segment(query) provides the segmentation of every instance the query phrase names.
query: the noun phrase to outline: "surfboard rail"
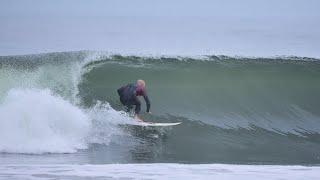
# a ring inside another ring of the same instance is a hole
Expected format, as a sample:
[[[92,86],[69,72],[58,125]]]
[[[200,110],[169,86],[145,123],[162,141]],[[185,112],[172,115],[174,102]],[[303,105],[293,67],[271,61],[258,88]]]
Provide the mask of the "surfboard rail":
[[[142,126],[158,127],[173,126],[175,126],[180,124],[183,122],[168,123],[161,123],[145,122],[138,122],[133,125]]]

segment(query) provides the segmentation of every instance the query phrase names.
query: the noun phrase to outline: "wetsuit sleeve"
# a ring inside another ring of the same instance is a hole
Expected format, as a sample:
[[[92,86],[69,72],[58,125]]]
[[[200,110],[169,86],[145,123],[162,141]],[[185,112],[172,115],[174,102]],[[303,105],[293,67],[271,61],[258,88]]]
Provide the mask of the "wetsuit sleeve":
[[[143,96],[146,103],[147,109],[147,110],[145,111],[150,112],[150,110],[151,104],[148,96],[146,92],[147,91],[144,91]]]

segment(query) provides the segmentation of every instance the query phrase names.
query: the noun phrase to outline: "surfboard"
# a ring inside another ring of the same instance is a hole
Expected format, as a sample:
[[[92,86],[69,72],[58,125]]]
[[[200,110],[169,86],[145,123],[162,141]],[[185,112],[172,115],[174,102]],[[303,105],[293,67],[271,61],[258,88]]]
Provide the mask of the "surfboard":
[[[181,124],[181,122],[169,123],[161,123],[145,122],[138,122],[133,125],[141,126],[145,126],[156,127],[158,127],[173,126]]]

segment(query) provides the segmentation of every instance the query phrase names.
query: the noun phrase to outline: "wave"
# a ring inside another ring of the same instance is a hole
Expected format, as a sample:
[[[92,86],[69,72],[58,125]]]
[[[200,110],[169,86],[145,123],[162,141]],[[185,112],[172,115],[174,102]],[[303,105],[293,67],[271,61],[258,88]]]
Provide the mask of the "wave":
[[[79,152],[80,149],[91,150],[101,146],[114,147],[116,144],[124,149],[135,149],[129,152],[136,154],[133,159],[147,160],[153,159],[157,162],[224,162],[250,162],[319,163],[317,149],[319,148],[320,118],[319,110],[320,88],[318,81],[320,77],[320,63],[318,59],[303,57],[273,57],[269,58],[253,57],[205,56],[200,57],[150,56],[114,55],[102,52],[82,51],[19,56],[0,56],[0,112],[1,116],[0,133],[0,151],[10,153],[66,153]],[[153,130],[127,127],[120,124],[129,124],[133,121],[122,109],[115,90],[119,87],[137,79],[145,79],[152,104],[153,115],[142,117],[149,121],[168,122],[183,121],[182,125],[173,129],[163,129]],[[277,146],[279,151],[275,151],[271,146]],[[162,142],[154,144],[155,138]],[[192,147],[203,147],[197,150]]]
[[[24,56],[2,57],[0,62],[1,66],[0,77],[0,107],[1,121],[0,136],[1,140],[0,147],[0,152],[15,153],[42,154],[43,153],[69,153],[76,152],[81,149],[87,149],[89,143],[98,142],[102,144],[108,144],[110,140],[107,136],[115,135],[120,132],[113,128],[116,124],[112,120],[108,125],[96,127],[100,123],[116,117],[118,124],[122,118],[124,122],[129,119],[127,116],[115,111],[106,102],[102,105],[98,103],[93,107],[86,109],[79,106],[78,89],[77,85],[81,79],[82,66],[91,58],[88,52],[85,57],[83,52],[76,53],[72,52],[70,53],[61,53],[45,54]],[[108,131],[102,135],[97,133],[102,131]]]
[[[114,90],[124,84],[141,78],[147,80],[150,93],[154,102],[153,106],[157,113],[161,115],[167,114],[185,117],[189,119],[201,121],[216,126],[225,128],[248,127],[252,124],[270,130],[277,130],[293,133],[297,130],[303,129],[312,132],[319,132],[319,101],[315,100],[319,98],[320,87],[317,82],[320,64],[317,59],[300,58],[296,57],[274,58],[238,58],[222,56],[212,56],[200,59],[195,59],[191,57],[152,57],[118,56],[103,57],[98,61],[94,61],[86,65],[87,72],[81,77],[85,80],[78,85],[83,104],[90,106],[98,100],[109,101],[114,108],[119,109],[117,96]]]

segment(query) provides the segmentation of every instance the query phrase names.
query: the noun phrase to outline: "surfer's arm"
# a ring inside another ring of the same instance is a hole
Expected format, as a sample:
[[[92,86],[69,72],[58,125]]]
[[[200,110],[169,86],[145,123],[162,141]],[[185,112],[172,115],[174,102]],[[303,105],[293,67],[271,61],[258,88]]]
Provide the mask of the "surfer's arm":
[[[147,108],[146,111],[147,112],[149,113],[150,111],[151,104],[148,96],[145,92],[144,95],[145,96],[143,96],[146,103]]]

